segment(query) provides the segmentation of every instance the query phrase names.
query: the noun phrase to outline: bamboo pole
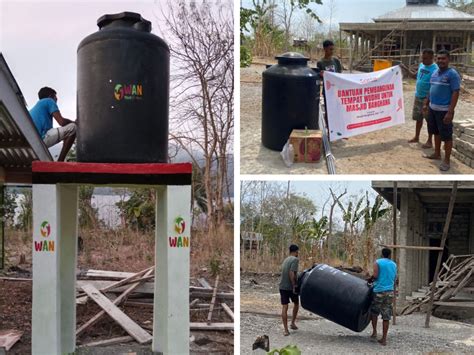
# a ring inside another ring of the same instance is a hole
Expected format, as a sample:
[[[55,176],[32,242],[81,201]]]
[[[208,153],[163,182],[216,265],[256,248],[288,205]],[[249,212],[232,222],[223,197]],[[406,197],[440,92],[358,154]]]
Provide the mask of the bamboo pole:
[[[446,240],[448,235],[449,229],[450,224],[455,202],[457,191],[458,182],[454,180],[449,205],[445,223],[442,236],[440,247],[444,249]],[[439,251],[434,275],[433,280],[430,291],[431,292],[426,316],[425,325],[426,328],[429,328],[430,318],[433,306],[435,290],[436,290],[436,284],[442,260],[443,251]]]

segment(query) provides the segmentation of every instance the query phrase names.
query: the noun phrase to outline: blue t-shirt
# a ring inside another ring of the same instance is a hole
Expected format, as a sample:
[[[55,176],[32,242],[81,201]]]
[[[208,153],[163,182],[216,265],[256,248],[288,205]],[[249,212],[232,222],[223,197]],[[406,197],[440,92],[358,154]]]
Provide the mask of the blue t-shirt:
[[[447,70],[442,71],[439,69],[433,73],[430,83],[431,83],[430,96],[430,106],[433,110],[438,111],[448,111],[451,103],[451,99],[453,92],[460,90],[461,82],[461,78],[457,71],[452,68],[448,68]]]
[[[428,67],[422,63],[420,63],[417,75],[416,90],[415,96],[420,99],[425,99],[428,95],[430,91],[430,82],[432,74],[438,69],[438,65],[434,63]]]
[[[376,261],[379,270],[377,279],[375,280],[373,292],[379,292],[394,291],[394,285],[397,273],[397,264],[390,259],[386,258],[382,258],[377,260]]]
[[[58,107],[56,103],[53,99],[49,98],[40,99],[36,104],[29,112],[36,127],[42,139],[45,137],[47,131],[53,127],[52,116],[53,112],[59,111]]]

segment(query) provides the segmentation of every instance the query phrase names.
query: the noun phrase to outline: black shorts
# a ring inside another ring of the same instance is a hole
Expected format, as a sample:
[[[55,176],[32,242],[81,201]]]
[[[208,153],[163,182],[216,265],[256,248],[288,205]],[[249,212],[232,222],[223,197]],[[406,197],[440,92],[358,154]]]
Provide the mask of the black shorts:
[[[430,108],[429,107],[428,122],[428,130],[429,134],[439,135],[444,142],[453,140],[453,126],[452,122],[449,124],[444,124],[443,120],[448,111],[436,111]]]
[[[297,304],[299,304],[299,298],[298,294],[293,293],[293,291],[288,290],[284,290],[280,289],[281,304],[284,305],[288,305],[291,298],[292,303]]]

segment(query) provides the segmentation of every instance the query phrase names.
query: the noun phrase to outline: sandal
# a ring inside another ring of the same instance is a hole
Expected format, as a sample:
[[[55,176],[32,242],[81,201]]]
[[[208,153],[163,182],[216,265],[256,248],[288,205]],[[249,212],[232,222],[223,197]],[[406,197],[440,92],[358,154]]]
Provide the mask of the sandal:
[[[427,155],[429,154],[424,154],[423,157],[424,158],[432,160],[441,160],[441,157],[439,156],[434,155],[436,154]]]
[[[444,162],[439,166],[439,170],[445,172],[449,171],[450,169],[450,165]]]

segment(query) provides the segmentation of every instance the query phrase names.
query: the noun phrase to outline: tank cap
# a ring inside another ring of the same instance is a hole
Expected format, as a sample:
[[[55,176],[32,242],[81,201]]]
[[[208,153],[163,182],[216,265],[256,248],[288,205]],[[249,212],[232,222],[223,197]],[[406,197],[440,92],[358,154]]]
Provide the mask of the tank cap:
[[[132,27],[138,30],[146,32],[151,32],[151,22],[143,18],[139,13],[130,12],[125,12],[114,14],[107,14],[100,17],[97,21],[97,24],[100,30],[107,27]]]
[[[282,63],[291,64],[297,64],[301,63],[302,64],[306,64],[309,60],[310,59],[306,57],[300,53],[296,52],[288,52],[275,57],[277,59],[279,64],[284,64]]]

